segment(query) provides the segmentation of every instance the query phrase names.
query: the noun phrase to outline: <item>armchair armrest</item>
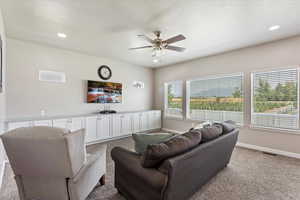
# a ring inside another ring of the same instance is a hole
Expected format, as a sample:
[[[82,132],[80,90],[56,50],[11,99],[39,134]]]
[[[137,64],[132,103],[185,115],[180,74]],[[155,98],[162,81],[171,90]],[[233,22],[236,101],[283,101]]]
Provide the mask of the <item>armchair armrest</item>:
[[[103,167],[106,171],[106,163],[105,165],[106,157],[106,151],[107,145],[103,144],[105,145],[99,145],[91,146],[87,147],[86,152],[87,150],[87,156],[86,161],[79,171],[72,179],[75,184],[81,177],[83,177],[88,168],[90,168],[94,163],[100,159],[102,159],[104,163],[103,162],[104,166]]]
[[[79,171],[72,179],[73,183],[77,183],[81,178],[82,177],[83,177],[88,168],[92,166],[100,157],[100,155],[98,154],[88,154],[87,159],[87,160],[84,165],[83,165]]]
[[[82,166],[77,174],[69,179],[68,182],[70,197],[70,199],[85,199],[92,190],[97,184],[106,171],[106,145],[102,146],[102,144],[99,148],[95,148],[94,151],[89,151],[89,155],[87,153],[86,160]]]

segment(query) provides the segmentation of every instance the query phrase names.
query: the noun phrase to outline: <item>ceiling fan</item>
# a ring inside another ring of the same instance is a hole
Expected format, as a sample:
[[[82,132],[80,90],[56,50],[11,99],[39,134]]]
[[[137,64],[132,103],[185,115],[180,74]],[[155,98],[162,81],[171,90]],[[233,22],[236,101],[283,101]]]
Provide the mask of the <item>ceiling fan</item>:
[[[186,48],[171,45],[169,45],[186,39],[186,37],[181,34],[178,35],[165,40],[164,40],[160,38],[161,32],[159,31],[154,31],[153,33],[155,34],[156,38],[154,39],[152,39],[145,35],[138,35],[138,37],[142,38],[151,44],[151,45],[139,47],[131,48],[128,50],[136,50],[141,49],[152,48],[153,49],[153,53],[152,56],[154,57],[158,57],[162,54],[162,50],[167,49],[165,50],[170,50],[179,52],[183,52],[185,49]]]

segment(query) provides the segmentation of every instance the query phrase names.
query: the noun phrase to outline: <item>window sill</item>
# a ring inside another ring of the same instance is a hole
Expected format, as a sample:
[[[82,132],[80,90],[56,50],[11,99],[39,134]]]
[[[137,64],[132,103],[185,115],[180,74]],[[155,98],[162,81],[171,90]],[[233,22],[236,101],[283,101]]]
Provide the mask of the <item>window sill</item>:
[[[300,135],[300,130],[298,129],[288,129],[280,128],[266,127],[260,126],[250,125],[249,128],[250,129],[252,130],[263,131],[271,133],[275,133],[273,132],[284,134],[291,134]]]
[[[278,128],[266,127],[256,126],[252,125],[248,126],[244,124],[237,124],[237,128],[242,129],[248,129],[252,130],[268,132],[268,133],[272,133],[289,134],[300,135],[300,128],[299,130],[295,129],[288,129]],[[192,123],[199,123],[202,121],[190,119],[184,119],[181,117],[175,117],[165,116],[165,119],[168,120],[174,120],[187,122]]]
[[[179,116],[178,117],[176,116],[164,116],[164,119],[169,120],[175,120],[180,121],[184,121],[184,118]]]

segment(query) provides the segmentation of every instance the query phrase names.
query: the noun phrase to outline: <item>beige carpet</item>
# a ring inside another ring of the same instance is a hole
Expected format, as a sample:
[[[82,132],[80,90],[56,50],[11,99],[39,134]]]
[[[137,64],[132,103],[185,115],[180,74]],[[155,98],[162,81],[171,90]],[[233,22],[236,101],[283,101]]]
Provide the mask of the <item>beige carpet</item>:
[[[236,148],[233,154],[231,162],[227,168],[222,171],[208,183],[197,192],[190,200],[300,200],[300,160],[293,159],[280,156],[273,156],[264,154],[260,152],[240,148]],[[110,151],[115,146],[122,146],[129,149],[133,149],[133,143],[131,138],[127,138],[109,143],[107,163],[107,184],[102,187],[96,187],[95,189],[89,197],[88,200],[124,200],[124,198],[119,195],[113,185],[113,179],[114,165],[110,157]],[[11,169],[8,165],[7,168],[4,179],[4,183],[0,195],[0,200],[19,200]]]

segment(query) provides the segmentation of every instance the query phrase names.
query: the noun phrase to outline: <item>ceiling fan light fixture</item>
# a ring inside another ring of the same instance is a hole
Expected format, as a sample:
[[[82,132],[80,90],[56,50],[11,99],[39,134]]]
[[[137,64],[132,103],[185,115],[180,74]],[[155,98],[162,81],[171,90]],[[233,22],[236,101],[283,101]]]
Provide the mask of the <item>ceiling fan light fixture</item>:
[[[152,52],[152,57],[159,57],[163,56],[165,52],[164,53],[163,49],[159,48],[154,48]]]
[[[154,31],[156,38],[152,39],[145,35],[138,35],[139,38],[141,38],[151,44],[147,46],[136,47],[134,48],[129,48],[129,50],[147,49],[150,48],[152,49],[152,56],[153,60],[151,60],[155,63],[157,63],[161,62],[161,57],[165,54],[166,50],[171,51],[179,52],[183,52],[185,49],[185,48],[172,45],[169,45],[180,41],[187,39],[186,38],[184,35],[180,34],[170,38],[164,40],[160,38],[161,34],[161,32],[159,31]]]

